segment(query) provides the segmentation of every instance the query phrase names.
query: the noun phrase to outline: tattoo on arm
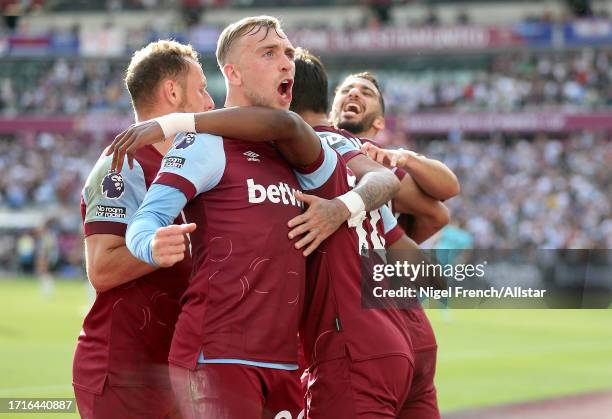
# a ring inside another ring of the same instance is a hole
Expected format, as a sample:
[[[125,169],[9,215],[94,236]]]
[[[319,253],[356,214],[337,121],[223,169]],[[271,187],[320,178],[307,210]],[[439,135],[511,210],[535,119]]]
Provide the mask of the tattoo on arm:
[[[369,172],[362,177],[357,185],[353,190],[360,195],[364,202],[366,211],[370,211],[379,208],[392,199],[399,189],[399,182],[393,173]]]

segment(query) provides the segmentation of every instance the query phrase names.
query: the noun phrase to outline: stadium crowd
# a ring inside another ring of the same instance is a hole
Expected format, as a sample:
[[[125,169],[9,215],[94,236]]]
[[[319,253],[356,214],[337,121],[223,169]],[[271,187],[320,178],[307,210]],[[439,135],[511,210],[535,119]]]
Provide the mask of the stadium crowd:
[[[612,173],[607,162],[612,161],[612,140],[589,133],[582,133],[563,140],[542,136],[532,140],[495,138],[484,141],[434,141],[416,150],[445,162],[457,174],[462,186],[461,194],[447,202],[454,220],[474,236],[474,247],[480,249],[496,248],[515,249],[527,247],[548,248],[612,248],[612,224],[610,196],[612,196]]]
[[[421,72],[389,72],[381,70],[377,72],[382,83],[389,114],[431,110],[509,111],[544,110],[592,111],[612,106],[612,73],[611,69],[612,51],[583,50],[577,53],[501,55],[496,58],[484,70],[441,70]],[[122,82],[125,65],[124,61],[83,60],[73,61],[57,59],[38,75],[36,83],[29,84],[20,79],[20,73],[30,78],[31,72],[15,70],[15,77],[0,79],[0,114],[9,115],[25,114],[70,115],[92,111],[114,110],[122,113],[131,111],[129,99]],[[219,102],[224,94],[221,77],[214,68],[208,75],[212,95]],[[333,71],[333,66],[330,70],[330,79],[335,82],[345,76],[344,72]]]
[[[581,247],[612,248],[612,220],[609,215],[612,179],[606,163],[612,160],[612,142],[608,136],[583,133],[562,140],[549,137],[476,139],[468,136],[466,140],[421,140],[413,149],[443,161],[460,177],[462,194],[448,202],[454,220],[472,234],[476,248],[512,248],[527,246],[546,248]],[[609,68],[612,52],[600,50],[584,50],[577,52],[524,54],[496,57],[485,70],[439,70],[424,72],[378,72],[386,100],[387,115],[404,115],[411,112],[430,111],[556,111],[563,110],[590,111],[603,109],[612,105],[612,73]],[[59,260],[72,264],[81,256],[72,243],[80,241],[78,214],[79,194],[88,173],[108,138],[94,138],[75,133],[70,135],[46,132],[3,135],[0,139],[0,209],[19,210],[60,205],[75,216],[57,228],[66,246],[61,246]],[[109,111],[129,115],[133,112],[122,81],[126,64],[124,60],[60,59],[50,62],[12,61],[13,75],[0,79],[0,116],[9,117],[24,115],[60,116]],[[224,93],[222,79],[215,69],[208,74],[209,88],[217,104],[221,103]],[[17,240],[5,241],[0,246],[0,260],[11,260],[5,255],[17,253]],[[387,143],[402,147],[406,141],[403,134],[387,131]],[[330,82],[334,86],[345,74],[330,67]]]
[[[436,109],[504,111],[539,110],[575,110],[586,111],[604,108],[612,105],[612,74],[610,64],[612,56],[609,52],[589,50],[584,50],[575,53],[553,54],[532,54],[498,55],[486,71],[421,72],[414,74],[400,73],[381,76],[384,86],[384,94],[391,113],[420,111]]]
[[[407,146],[423,154],[443,161],[457,174],[462,186],[461,194],[447,202],[454,221],[473,235],[475,248],[612,248],[612,230],[611,205],[608,197],[612,195],[612,176],[607,162],[612,161],[612,140],[586,132],[563,139],[541,136],[534,139],[516,138],[419,140]],[[0,144],[0,169],[5,175],[0,181],[0,208],[22,209],[59,204],[73,215],[74,222],[54,225],[62,241],[57,259],[66,266],[78,262],[80,238],[78,208],[81,187],[103,147],[105,140],[49,133],[1,139]],[[17,243],[7,243],[1,247],[3,254],[15,254]]]

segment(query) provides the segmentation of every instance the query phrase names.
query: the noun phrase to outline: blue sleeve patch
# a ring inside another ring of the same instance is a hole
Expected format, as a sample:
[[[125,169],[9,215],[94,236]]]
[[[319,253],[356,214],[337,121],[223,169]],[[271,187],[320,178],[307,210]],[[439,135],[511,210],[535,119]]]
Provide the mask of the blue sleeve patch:
[[[218,184],[222,177],[225,169],[226,160],[224,150],[222,137],[206,134],[182,133],[175,137],[173,145],[164,158],[159,173],[171,173],[182,177],[190,182],[195,187],[196,195],[214,188]]]
[[[83,191],[83,196],[86,207],[85,223],[100,221],[107,221],[128,224],[144,198],[146,191],[146,184],[143,170],[137,161],[134,161],[134,169],[129,169],[126,161],[121,172],[109,172],[113,156],[102,156],[97,162],[87,179]]]
[[[322,141],[326,142],[328,144],[341,155],[345,154],[352,151],[360,151],[361,146],[361,142],[355,139],[348,138],[341,135],[337,133],[329,132],[317,132]]]

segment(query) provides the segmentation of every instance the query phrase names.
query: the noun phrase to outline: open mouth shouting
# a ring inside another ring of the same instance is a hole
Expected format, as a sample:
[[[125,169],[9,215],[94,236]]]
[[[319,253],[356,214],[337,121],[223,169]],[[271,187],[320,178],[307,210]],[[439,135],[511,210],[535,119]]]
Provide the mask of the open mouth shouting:
[[[289,102],[290,104],[292,97],[292,91],[293,79],[287,78],[288,79],[283,79],[280,83],[277,89],[279,94],[284,102]]]
[[[365,109],[363,105],[355,101],[350,101],[345,104],[342,109],[342,119],[352,119],[358,116],[363,113]]]

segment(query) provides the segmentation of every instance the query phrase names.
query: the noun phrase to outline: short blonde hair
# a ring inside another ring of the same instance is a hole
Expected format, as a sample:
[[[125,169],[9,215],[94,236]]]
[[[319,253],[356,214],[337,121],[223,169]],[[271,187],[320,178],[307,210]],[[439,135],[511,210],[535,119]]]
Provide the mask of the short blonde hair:
[[[160,82],[166,78],[170,78],[180,83],[184,83],[184,78],[189,68],[186,60],[191,59],[199,63],[198,53],[188,44],[184,44],[171,40],[158,40],[135,52],[126,71],[125,83],[130,95],[134,109],[141,109],[152,104],[154,94]]]
[[[279,32],[282,31],[280,21],[274,17],[262,15],[262,16],[247,17],[242,19],[227,26],[222,32],[217,43],[216,56],[218,64],[221,70],[226,63],[229,53],[236,40],[248,34],[255,34],[262,29],[266,29],[266,36],[270,29],[274,29],[277,34],[281,36]]]

